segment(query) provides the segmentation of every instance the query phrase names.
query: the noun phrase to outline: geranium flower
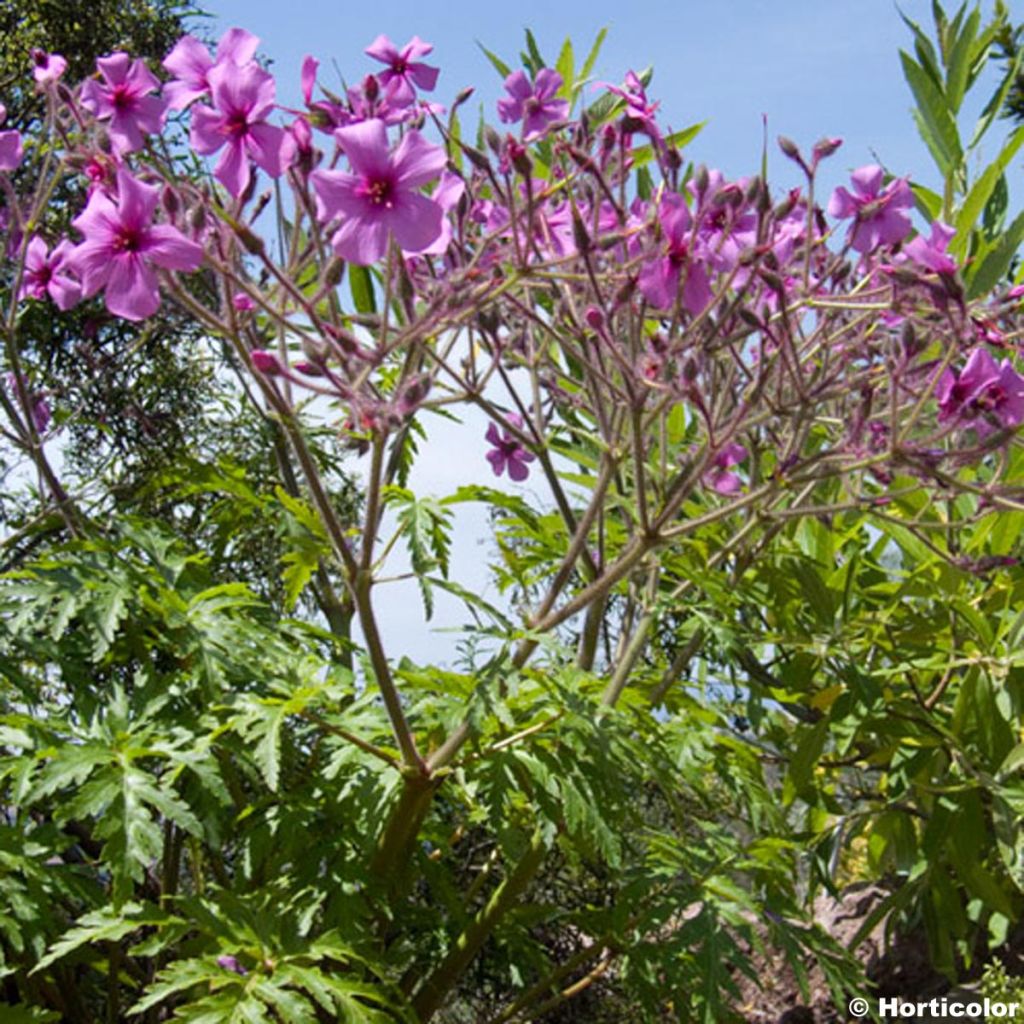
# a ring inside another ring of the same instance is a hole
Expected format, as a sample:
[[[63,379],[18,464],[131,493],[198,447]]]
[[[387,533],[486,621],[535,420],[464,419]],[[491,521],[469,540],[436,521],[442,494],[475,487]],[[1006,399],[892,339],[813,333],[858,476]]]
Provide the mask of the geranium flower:
[[[268,124],[265,119],[275,106],[276,89],[273,77],[254,63],[240,67],[229,60],[213,66],[207,74],[214,108],[202,104],[193,109],[190,139],[197,152],[207,156],[225,148],[214,170],[215,176],[235,198],[243,193],[251,180],[249,158],[274,177],[282,173],[282,150],[284,135],[282,129]]]
[[[509,431],[500,434],[496,423],[492,422],[488,427],[485,438],[494,447],[485,455],[492,467],[495,476],[500,476],[507,469],[509,477],[514,481],[519,482],[525,481],[529,475],[528,463],[534,461],[535,456],[524,447],[519,442]],[[515,414],[509,414],[507,418],[516,428],[522,428],[522,419]]]
[[[71,267],[81,277],[83,294],[89,297],[104,288],[107,309],[113,314],[132,320],[141,320],[155,313],[161,303],[156,278],[151,264],[178,271],[193,271],[202,263],[203,249],[171,225],[151,223],[160,193],[160,188],[139,182],[122,168],[118,172],[116,201],[100,190],[93,192],[84,212],[72,221],[75,228],[84,235],[84,241],[73,249],[68,258]]]
[[[22,158],[23,152],[21,134],[16,130],[0,131],[0,171],[12,171],[18,166]],[[0,102],[0,125],[6,119],[6,107]]]
[[[744,446],[737,443],[730,443],[720,450],[713,459],[711,467],[703,474],[702,479],[704,485],[723,495],[732,495],[738,493],[742,486],[742,481],[738,474],[731,472],[731,467],[738,465],[748,457],[748,453]]]
[[[69,241],[63,239],[50,253],[44,240],[37,235],[29,241],[26,251],[24,273],[18,298],[29,297],[43,299],[49,296],[62,312],[74,306],[81,299],[81,284],[68,274],[69,260],[73,247]]]
[[[433,46],[414,36],[400,51],[386,35],[379,35],[364,52],[372,58],[387,65],[387,69],[379,73],[380,82],[385,86],[391,100],[402,106],[409,106],[416,98],[416,88],[429,91],[434,89],[440,70],[417,60],[432,53]]]
[[[1007,359],[999,365],[986,349],[978,348],[971,354],[962,372],[958,376],[951,370],[945,371],[936,390],[940,421],[961,417],[966,418],[985,417],[974,425],[982,436],[997,428],[1015,427],[1024,422],[1024,378],[1019,375]]]
[[[902,251],[908,258],[934,272],[949,275],[956,274],[958,264],[945,252],[955,233],[956,229],[940,221],[935,221],[932,226],[930,239],[926,240],[921,236],[916,237],[905,245]]]
[[[664,256],[646,264],[640,273],[638,285],[643,295],[652,305],[663,309],[673,307],[678,293],[680,277],[684,270],[686,274],[682,298],[685,307],[693,316],[705,309],[713,297],[707,274],[702,264],[696,261],[691,250],[692,219],[683,197],[675,192],[664,195],[659,208],[658,215],[666,243]]]
[[[253,61],[259,42],[259,38],[241,28],[231,28],[222,35],[218,43],[215,58],[211,57],[208,48],[192,35],[185,35],[178,41],[161,64],[176,78],[164,86],[164,93],[170,110],[182,110],[210,91],[209,73],[217,64],[228,63],[241,67]]]
[[[34,48],[29,52],[33,63],[33,74],[36,82],[41,85],[46,85],[57,81],[63,74],[67,66],[66,58],[58,54],[51,54],[42,49]]]
[[[532,84],[523,71],[517,71],[505,78],[504,87],[509,96],[498,100],[497,106],[500,119],[505,123],[523,122],[523,137],[527,140],[532,140],[544,134],[550,124],[567,119],[569,111],[569,102],[554,98],[563,83],[562,76],[552,69],[545,68],[538,71],[535,80]]]
[[[81,103],[99,119],[111,121],[108,128],[111,143],[115,152],[121,154],[138,150],[144,145],[144,133],[158,133],[162,127],[166,101],[152,94],[158,90],[160,83],[141,59],[133,59],[126,53],[118,52],[96,60],[103,82],[89,79],[81,87]]]
[[[386,254],[389,236],[393,235],[399,246],[407,253],[423,252],[441,236],[443,211],[439,203],[416,190],[439,175],[446,163],[445,150],[429,143],[415,130],[407,132],[393,152],[389,151],[386,129],[382,121],[375,119],[337,129],[335,136],[349,160],[353,173],[325,170],[314,171],[310,177],[317,195],[318,212],[322,221],[330,222],[340,215],[343,219],[332,240],[336,254],[349,262],[365,265],[375,262]]]
[[[893,245],[905,238],[911,229],[911,221],[903,210],[913,207],[913,197],[906,179],[897,179],[881,190],[884,170],[876,165],[868,165],[852,173],[851,180],[854,190],[852,194],[843,186],[837,187],[830,200],[827,210],[831,216],[842,219],[853,217],[854,223],[851,229],[851,247],[859,252],[867,253],[882,245]]]

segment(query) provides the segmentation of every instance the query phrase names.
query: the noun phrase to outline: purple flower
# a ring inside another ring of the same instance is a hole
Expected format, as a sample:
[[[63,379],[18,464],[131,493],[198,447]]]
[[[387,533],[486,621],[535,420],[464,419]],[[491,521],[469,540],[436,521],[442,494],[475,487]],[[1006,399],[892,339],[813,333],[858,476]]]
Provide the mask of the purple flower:
[[[999,365],[987,350],[979,348],[972,353],[959,377],[948,369],[943,375],[936,390],[940,421],[960,416],[965,418],[982,417],[974,426],[982,436],[998,428],[1016,427],[1024,421],[1024,378],[1017,373],[1007,359]]]
[[[498,112],[502,122],[507,123],[523,122],[523,138],[529,141],[543,135],[549,125],[568,118],[569,106],[567,101],[554,98],[563,83],[562,77],[552,69],[544,68],[537,72],[535,80],[532,84],[523,71],[517,71],[505,78],[504,87],[509,96],[498,100]]]
[[[160,306],[160,296],[151,263],[172,270],[189,271],[197,269],[203,258],[203,249],[171,225],[150,223],[160,195],[159,187],[140,183],[123,168],[117,174],[117,202],[100,190],[93,192],[85,211],[72,222],[85,239],[69,253],[68,262],[81,278],[83,294],[91,297],[103,287],[107,309],[113,314],[132,320],[140,320],[152,315]]]
[[[216,962],[218,966],[225,970],[232,972],[241,976],[247,975],[247,970],[241,966],[237,958],[231,955],[222,955],[217,957]]]
[[[941,221],[935,221],[932,226],[931,237],[927,241],[920,235],[909,242],[903,248],[903,253],[913,261],[939,274],[954,275],[957,270],[957,264],[946,252],[949,243],[955,234],[955,229]]]
[[[723,495],[733,495],[740,491],[742,484],[741,478],[735,473],[730,471],[732,467],[742,463],[748,456],[747,449],[738,443],[730,443],[720,450],[713,459],[711,466],[702,476],[702,482],[708,487]]]
[[[401,106],[408,106],[415,100],[417,87],[430,92],[435,87],[439,72],[437,68],[422,63],[416,59],[432,53],[433,46],[414,36],[400,51],[386,35],[379,35],[364,52],[372,58],[389,66],[378,75],[392,101]]]
[[[676,193],[668,193],[662,199],[658,214],[666,244],[664,256],[646,264],[639,275],[638,285],[645,298],[654,306],[664,309],[674,306],[679,289],[680,277],[685,269],[686,274],[682,298],[685,307],[693,316],[705,309],[712,299],[712,292],[706,272],[702,264],[695,261],[691,248],[692,219],[683,197]]]
[[[141,59],[133,59],[126,53],[118,52],[96,61],[104,82],[89,79],[82,85],[81,96],[82,104],[99,119],[110,120],[109,133],[114,152],[121,154],[140,149],[144,144],[143,133],[156,133],[161,130],[165,107],[164,100],[151,94],[159,89],[159,82]]]
[[[51,54],[42,49],[34,48],[29,52],[33,63],[33,74],[36,82],[42,86],[56,82],[63,74],[67,66],[66,58],[58,54]]]
[[[602,86],[609,91],[625,100],[626,104],[625,116],[653,138],[660,141],[661,137],[655,122],[655,115],[660,103],[649,101],[642,80],[632,71],[628,71],[623,87],[608,83],[596,83],[595,88]]]
[[[81,299],[81,284],[68,274],[72,244],[63,239],[50,253],[42,238],[35,236],[29,241],[26,251],[24,274],[18,298],[30,297],[44,300],[48,295],[62,312],[74,306]]]
[[[163,62],[163,67],[175,76],[175,80],[166,84],[164,92],[170,110],[183,110],[210,90],[209,73],[215,65],[226,62],[238,66],[248,65],[253,59],[259,42],[257,37],[242,29],[232,28],[224,33],[218,43],[215,59],[211,57],[206,46],[192,35],[182,36]]]
[[[300,82],[302,94],[307,107],[311,104],[319,65],[319,61],[311,55],[306,55],[302,62],[300,74]]]
[[[349,262],[365,265],[375,262],[386,253],[389,237],[392,233],[400,248],[409,253],[423,252],[442,235],[443,210],[440,204],[415,190],[438,176],[446,164],[446,155],[442,148],[430,144],[415,130],[407,132],[393,152],[389,151],[386,129],[382,121],[375,119],[338,129],[334,136],[345,152],[354,173],[324,170],[312,172],[311,179],[317,195],[318,212],[322,221],[329,222],[341,214],[344,219],[332,239],[336,253]]]
[[[497,425],[493,421],[488,427],[485,438],[493,447],[485,456],[491,464],[495,476],[500,476],[507,468],[509,476],[513,481],[520,482],[525,481],[529,474],[528,463],[534,461],[535,456],[522,446],[516,438],[507,431],[500,435]],[[517,428],[522,428],[522,419],[515,414],[509,414],[507,420]]]
[[[244,192],[250,181],[249,157],[275,178],[282,173],[282,147],[285,140],[281,129],[267,123],[265,119],[274,107],[276,91],[273,77],[253,63],[241,67],[229,61],[215,64],[208,74],[214,108],[202,105],[193,109],[190,140],[197,152],[208,156],[226,146],[214,170],[215,176],[235,198]]]
[[[882,190],[883,169],[876,165],[869,165],[856,170],[851,177],[854,195],[841,185],[835,190],[828,206],[829,215],[838,218],[854,218],[850,244],[857,251],[866,254],[881,245],[893,245],[905,238],[912,228],[909,217],[901,211],[913,206],[913,197],[906,179],[896,179]]]
[[[23,153],[21,136],[19,132],[14,130],[0,131],[0,171],[13,171],[21,161]],[[6,119],[6,107],[0,102],[0,125]]]

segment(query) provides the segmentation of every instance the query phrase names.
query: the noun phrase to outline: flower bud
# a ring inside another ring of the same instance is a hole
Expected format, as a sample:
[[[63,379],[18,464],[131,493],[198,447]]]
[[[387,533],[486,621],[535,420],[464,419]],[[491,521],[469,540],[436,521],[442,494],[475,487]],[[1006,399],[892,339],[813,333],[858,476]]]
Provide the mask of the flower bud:
[[[463,145],[462,150],[473,166],[480,170],[487,171],[490,169],[490,162],[486,155],[478,150],[467,145]]]
[[[828,157],[835,153],[842,144],[842,139],[838,137],[827,137],[818,141],[813,148],[813,163],[816,165],[819,161]]]
[[[600,309],[590,304],[585,311],[584,316],[586,323],[594,330],[600,330],[604,325],[605,320],[604,315]]]
[[[419,407],[427,396],[430,390],[432,381],[428,375],[422,375],[413,379],[404,390],[399,401],[399,411],[405,417],[412,415]]]
[[[280,376],[284,374],[284,370],[276,354],[262,349],[255,349],[250,352],[250,359],[255,370],[266,376]]]
[[[161,192],[161,203],[169,218],[174,219],[180,207],[180,203],[176,190],[166,185]]]
[[[803,166],[804,162],[799,149],[796,143],[788,137],[780,135],[777,140],[780,149],[785,156]]]
[[[264,249],[264,243],[262,239],[246,225],[240,223],[233,225],[234,232],[247,252],[256,255],[261,253]],[[255,181],[255,175],[252,180]]]
[[[473,95],[475,88],[469,85],[458,92],[453,102],[451,109],[454,110],[468,100]]]
[[[573,236],[576,247],[580,253],[586,253],[590,251],[592,247],[592,241],[589,233],[577,209],[573,206],[572,213],[572,220]]]
[[[509,136],[507,150],[510,163],[515,169],[520,174],[525,178],[529,178],[532,173],[533,163],[526,148],[511,136]]]
[[[301,340],[301,348],[308,361],[318,365],[322,365],[326,362],[329,352],[329,348],[326,342],[316,340],[303,336]]]
[[[337,257],[332,257],[325,268],[324,275],[324,281],[325,287],[332,288],[336,288],[341,282],[344,275],[345,265],[345,261]]]
[[[709,187],[710,180],[708,168],[705,164],[700,164],[696,170],[693,182],[697,197],[702,197]]]
[[[241,291],[233,296],[232,303],[235,309],[240,312],[247,312],[255,309],[255,304],[251,297]]]
[[[484,136],[487,146],[496,154],[500,155],[502,147],[502,139],[499,133],[489,125],[484,128]]]
[[[798,195],[797,190],[791,190],[787,195],[775,208],[773,212],[773,217],[777,220],[783,220],[792,212],[795,207]]]
[[[362,91],[367,101],[372,104],[378,99],[380,92],[380,83],[374,74],[368,74],[364,79],[362,85]]]

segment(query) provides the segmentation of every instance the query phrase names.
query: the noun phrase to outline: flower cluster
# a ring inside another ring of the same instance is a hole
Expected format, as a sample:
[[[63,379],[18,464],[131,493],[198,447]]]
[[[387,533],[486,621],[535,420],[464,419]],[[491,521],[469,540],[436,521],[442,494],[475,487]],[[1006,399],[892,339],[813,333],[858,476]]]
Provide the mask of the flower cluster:
[[[953,228],[939,220],[915,232],[910,184],[875,165],[858,168],[821,210],[801,187],[773,197],[761,178],[731,180],[703,166],[688,173],[641,75],[601,85],[602,113],[573,118],[582,87],[535,63],[507,75],[495,113],[505,129],[486,128],[475,147],[444,126],[441,107],[422,96],[436,88],[440,70],[425,62],[433,47],[416,36],[401,46],[380,35],[364,52],[378,67],[340,97],[317,87],[318,61],[308,56],[299,71],[304,110],[281,109],[274,77],[258,60],[258,38],[231,28],[212,51],[193,36],[182,37],[163,61],[166,83],[128,53],[109,54],[76,90],[54,88],[67,66],[59,54],[32,53],[34,80],[86,133],[66,164],[87,177],[88,205],[72,222],[78,239],[10,235],[22,258],[19,299],[54,302],[62,311],[101,292],[109,313],[135,321],[151,316],[170,293],[220,335],[232,337],[275,401],[290,401],[292,386],[327,396],[345,408],[340,421],[356,447],[403,424],[427,402],[474,401],[488,413],[486,457],[495,473],[522,483],[559,422],[583,409],[604,448],[620,451],[625,422],[635,432],[666,408],[685,407],[687,428],[673,456],[710,495],[736,496],[748,488],[771,441],[750,417],[759,401],[779,416],[812,421],[827,405],[834,458],[871,460],[900,459],[934,467],[940,445],[984,444],[1024,422],[1024,380],[1007,354],[998,362],[988,349],[1004,345],[1010,297],[982,309],[965,303]],[[175,180],[150,138],[167,129],[167,112],[181,113],[193,151],[211,158],[214,185]],[[283,180],[294,196],[286,249],[275,264],[254,226],[271,193],[256,197],[260,175]],[[825,137],[807,158],[786,138],[779,145],[812,183],[819,166],[842,142]],[[917,432],[902,431],[898,454],[890,422],[893,404],[932,411]],[[0,131],[0,173],[14,174],[24,158],[20,133]],[[941,360],[905,340],[919,328],[947,337]],[[296,340],[301,357],[265,349],[267,329]],[[194,292],[178,276],[202,269],[217,286]],[[644,432],[624,446],[642,456],[653,440]],[[528,416],[530,431],[507,407],[502,387]],[[869,331],[860,327],[865,303],[878,312]],[[526,400],[514,392],[519,379],[530,381]],[[632,142],[646,135],[642,160]]]

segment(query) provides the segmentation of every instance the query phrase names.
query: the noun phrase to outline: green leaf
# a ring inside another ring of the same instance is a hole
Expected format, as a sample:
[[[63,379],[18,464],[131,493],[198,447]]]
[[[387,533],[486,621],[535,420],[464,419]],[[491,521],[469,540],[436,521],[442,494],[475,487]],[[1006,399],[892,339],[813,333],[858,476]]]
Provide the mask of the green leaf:
[[[946,95],[950,109],[954,115],[958,113],[968,84],[970,72],[975,58],[975,44],[981,17],[980,12],[976,7],[967,19],[950,51],[947,67],[946,86]]]
[[[984,108],[976,125],[967,150],[973,150],[979,143],[997,116],[1003,111],[1006,99],[1020,72],[1024,58],[1024,47],[1020,47],[1015,54],[1001,82]]]
[[[526,64],[534,78],[541,69],[547,67],[547,63],[540,52],[532,32],[529,28],[525,28],[525,34],[529,59]]]
[[[575,88],[575,59],[571,37],[566,37],[556,63],[555,69],[562,78],[563,82],[558,95],[572,102],[574,98]]]
[[[485,47],[478,41],[478,46],[503,79],[508,77],[511,73],[510,67],[506,64],[490,50]]]
[[[349,285],[356,311],[363,314],[371,314],[376,313],[377,309],[373,280],[370,271],[367,267],[349,263],[348,268]]]
[[[899,51],[905,77],[918,105],[913,112],[923,137],[945,177],[960,169],[963,160],[963,156],[956,125],[943,94],[928,74],[904,51]]]
[[[130,903],[123,905],[119,912],[107,907],[85,915],[62,938],[52,945],[48,951],[31,970],[31,975],[41,971],[85,945],[99,943],[105,941],[117,941],[141,927],[140,921],[127,919],[128,915],[137,914],[143,910],[141,904]]]
[[[991,291],[1006,275],[1024,239],[1024,213],[1021,213],[1013,222],[993,249],[989,251],[976,268],[968,272],[967,297],[973,299],[984,295]]]
[[[915,45],[915,51],[922,66],[938,88],[941,84],[942,78],[939,65],[939,58],[930,39],[917,23],[900,11],[899,12],[901,18],[914,35]]]
[[[1005,170],[1024,142],[1024,126],[1020,126],[1010,135],[997,157],[977,179],[964,200],[956,217],[954,225],[957,233],[948,250],[961,261],[967,254],[972,229],[978,224],[983,210],[1004,175]]]
[[[585,61],[580,71],[580,82],[586,82],[592,72],[599,54],[608,32],[608,28],[602,27],[597,34]]]

